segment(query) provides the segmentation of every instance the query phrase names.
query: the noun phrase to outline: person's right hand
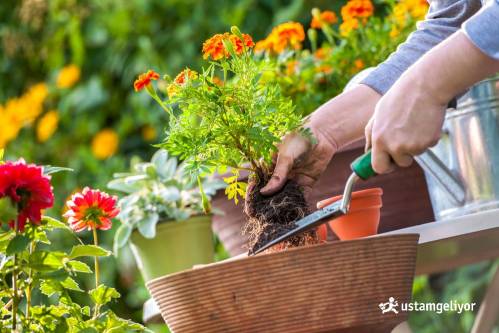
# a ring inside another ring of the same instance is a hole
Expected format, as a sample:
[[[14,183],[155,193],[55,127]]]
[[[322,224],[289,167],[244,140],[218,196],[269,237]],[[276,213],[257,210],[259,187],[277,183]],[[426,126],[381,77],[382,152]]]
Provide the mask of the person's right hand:
[[[310,129],[317,143],[312,145],[309,140],[298,133],[291,133],[285,136],[279,145],[273,174],[266,186],[261,189],[261,193],[265,195],[271,195],[279,191],[284,185],[288,179],[294,180],[303,188],[305,195],[309,194],[314,184],[323,172],[338,149],[352,142],[362,138],[364,133],[364,128],[374,111],[375,106],[381,95],[366,85],[359,85],[334,98],[316,110],[309,118],[304,126]]]

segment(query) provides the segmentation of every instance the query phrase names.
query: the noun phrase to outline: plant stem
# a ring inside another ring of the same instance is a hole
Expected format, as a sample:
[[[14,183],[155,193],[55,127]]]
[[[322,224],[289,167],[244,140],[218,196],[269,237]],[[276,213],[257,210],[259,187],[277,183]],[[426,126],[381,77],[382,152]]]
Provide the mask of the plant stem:
[[[94,256],[94,267],[95,281],[95,285],[97,289],[99,285],[99,273],[100,275],[99,267],[98,256]],[[94,245],[98,247],[98,239],[97,230],[95,226],[94,226],[92,230],[93,231]],[[97,318],[99,314],[99,306],[95,304],[94,311],[94,318]]]
[[[30,313],[31,301],[32,281],[32,269],[30,268],[28,272],[28,283],[26,291],[26,319],[29,319]],[[31,242],[29,247],[29,251],[30,255],[34,252],[35,247],[35,243]]]
[[[13,263],[12,284],[13,288],[12,309],[12,331],[13,333],[17,332],[17,319],[18,301],[17,276],[17,253],[15,253],[13,259]],[[17,217],[14,221],[14,226],[15,236],[19,235],[18,234],[18,224]]]
[[[96,289],[99,285],[99,265],[98,258],[96,255],[94,258],[94,265],[95,281]],[[94,226],[92,230],[93,230],[94,245],[97,246],[98,246],[98,239],[97,230]]]

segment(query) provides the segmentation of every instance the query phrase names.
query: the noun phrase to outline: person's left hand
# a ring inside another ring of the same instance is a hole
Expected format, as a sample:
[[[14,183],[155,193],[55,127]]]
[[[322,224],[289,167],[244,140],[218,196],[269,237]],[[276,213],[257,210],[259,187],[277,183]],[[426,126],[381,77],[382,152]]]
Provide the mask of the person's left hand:
[[[366,141],[366,147],[372,147],[372,164],[374,171],[380,174],[392,171],[396,165],[403,167],[409,167],[413,161],[413,157],[422,153],[428,148],[436,144],[440,138],[447,103],[443,102],[443,98],[434,92],[428,91],[418,78],[419,74],[413,77],[406,72],[379,101],[376,106],[374,114],[365,129]]]

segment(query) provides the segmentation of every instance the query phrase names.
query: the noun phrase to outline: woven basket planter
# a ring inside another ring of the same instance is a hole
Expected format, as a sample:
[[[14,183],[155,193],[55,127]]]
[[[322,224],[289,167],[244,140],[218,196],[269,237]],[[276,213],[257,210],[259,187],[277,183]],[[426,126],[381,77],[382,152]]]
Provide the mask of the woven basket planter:
[[[401,235],[376,237],[358,240],[329,243],[268,254],[215,264],[158,278],[149,282],[148,287],[170,329],[175,333],[246,332],[297,332],[357,332],[388,332],[399,323],[407,319],[407,312],[382,314],[379,305],[393,296],[399,304],[410,301],[415,265],[418,234]]]

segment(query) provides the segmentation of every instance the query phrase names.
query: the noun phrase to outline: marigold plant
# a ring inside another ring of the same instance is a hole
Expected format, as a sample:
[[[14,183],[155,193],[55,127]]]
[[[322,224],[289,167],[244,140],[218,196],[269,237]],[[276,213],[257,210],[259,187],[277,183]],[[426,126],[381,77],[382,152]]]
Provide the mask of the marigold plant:
[[[261,177],[269,173],[272,155],[276,150],[276,145],[284,134],[299,127],[302,119],[295,111],[292,102],[283,96],[278,86],[265,84],[261,74],[269,70],[264,64],[256,61],[252,54],[253,42],[250,36],[243,34],[234,26],[231,33],[217,34],[206,41],[203,46],[204,57],[213,60],[199,74],[190,69],[184,69],[168,86],[168,100],[160,100],[156,91],[152,91],[152,95],[170,115],[170,126],[162,147],[186,161],[188,169],[197,174],[230,168],[235,176],[225,178],[228,183],[227,196],[237,202],[238,198],[244,196],[245,184],[238,180],[239,171],[247,170]],[[292,22],[275,30],[281,39],[280,43],[295,47],[304,37],[302,29]],[[223,76],[220,83],[217,75]]]

